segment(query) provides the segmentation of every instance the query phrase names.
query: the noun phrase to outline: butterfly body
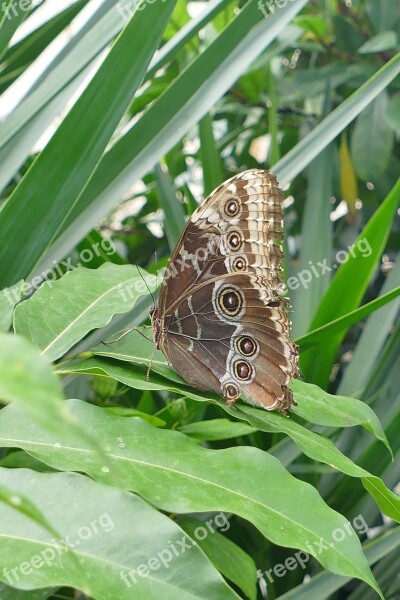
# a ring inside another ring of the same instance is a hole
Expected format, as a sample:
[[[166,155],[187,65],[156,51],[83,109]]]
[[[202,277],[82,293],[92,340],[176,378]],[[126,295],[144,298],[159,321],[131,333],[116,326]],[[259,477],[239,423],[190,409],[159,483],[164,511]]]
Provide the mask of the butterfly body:
[[[288,386],[292,377],[298,376],[298,349],[289,336],[288,301],[283,295],[282,269],[283,211],[282,205],[283,195],[274,176],[267,171],[248,170],[232,178],[217,188],[196,210],[185,227],[166,269],[158,305],[151,313],[155,341],[177,373],[191,385],[201,390],[211,390],[223,396],[231,405],[242,393],[267,410],[277,409],[283,412],[295,403]]]

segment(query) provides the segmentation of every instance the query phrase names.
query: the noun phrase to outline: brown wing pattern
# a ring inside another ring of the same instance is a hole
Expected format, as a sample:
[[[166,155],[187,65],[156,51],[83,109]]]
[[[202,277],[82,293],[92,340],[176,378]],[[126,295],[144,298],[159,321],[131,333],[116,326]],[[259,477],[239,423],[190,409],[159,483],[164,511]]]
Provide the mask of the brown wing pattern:
[[[276,408],[283,411],[293,404],[292,394],[288,388],[291,378],[297,376],[298,350],[289,337],[289,322],[287,314],[287,299],[282,297],[282,256],[283,224],[282,193],[274,176],[263,170],[250,170],[232,178],[217,188],[193,214],[184,231],[167,268],[157,312],[159,321],[159,345],[176,371],[189,383],[201,389],[209,389],[223,395],[230,404],[243,392],[257,404],[269,410]]]

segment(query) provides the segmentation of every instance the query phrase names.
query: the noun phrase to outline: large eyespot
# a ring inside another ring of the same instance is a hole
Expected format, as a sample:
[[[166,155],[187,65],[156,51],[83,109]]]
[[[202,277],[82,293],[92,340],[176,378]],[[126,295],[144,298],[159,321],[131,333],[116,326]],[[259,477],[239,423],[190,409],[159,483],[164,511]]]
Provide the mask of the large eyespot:
[[[231,317],[235,316],[239,313],[241,309],[243,304],[243,300],[241,295],[235,288],[227,287],[223,288],[218,297],[218,303],[223,313]]]
[[[242,240],[240,235],[237,231],[233,231],[228,235],[227,239],[229,247],[232,251],[238,251],[242,244]]]
[[[240,205],[238,200],[234,198],[232,198],[225,204],[224,211],[225,209],[225,214],[229,217],[234,217],[238,215],[240,211]]]
[[[242,356],[251,357],[255,355],[258,349],[258,345],[256,341],[251,338],[247,336],[242,336],[238,338],[236,343],[237,349]]]
[[[234,373],[236,378],[242,381],[248,381],[252,378],[253,374],[253,369],[252,365],[248,362],[244,360],[237,360],[233,362],[233,367]]]
[[[247,264],[246,259],[240,256],[236,257],[232,263],[232,270],[236,272],[242,272],[246,270]]]
[[[223,396],[229,401],[227,402],[232,402],[236,400],[240,395],[240,391],[237,385],[231,382],[229,382],[224,384],[223,389]]]

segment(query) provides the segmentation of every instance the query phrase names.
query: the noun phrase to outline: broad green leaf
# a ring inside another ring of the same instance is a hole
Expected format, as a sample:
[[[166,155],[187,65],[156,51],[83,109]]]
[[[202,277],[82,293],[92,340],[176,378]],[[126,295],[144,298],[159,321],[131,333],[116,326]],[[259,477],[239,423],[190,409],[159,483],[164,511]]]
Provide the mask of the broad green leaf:
[[[359,178],[365,181],[370,181],[374,182],[384,173],[388,166],[391,157],[394,140],[394,135],[386,122],[385,117],[388,105],[388,96],[386,92],[382,92],[363,112],[357,119],[354,128],[351,139],[351,154],[354,167]]]
[[[146,10],[136,12],[113,46],[110,52],[89,84],[48,144],[39,156],[0,212],[0,233],[7,236],[12,231],[12,240],[24,239],[24,245],[10,243],[0,247],[0,261],[3,265],[1,276],[5,285],[11,284],[30,272],[40,259],[44,251],[53,241],[89,179],[144,75],[151,58],[160,41],[162,34],[176,0],[167,0],[159,5],[152,4],[146,5]],[[148,31],[144,41],[137,31]],[[62,153],[63,160],[53,160]],[[29,246],[29,253],[24,251]]]
[[[282,415],[249,406],[243,403],[235,403],[235,407],[229,407],[214,394],[192,390],[184,385],[177,383],[168,384],[162,377],[153,375],[151,382],[147,379],[146,372],[129,367],[119,365],[113,361],[91,359],[64,368],[60,373],[78,373],[112,377],[124,384],[137,389],[152,390],[168,389],[173,392],[184,395],[197,401],[209,401],[216,403],[232,417],[246,421],[251,425],[259,430],[273,433],[284,433],[291,437],[301,450],[312,459],[329,465],[341,472],[352,477],[361,478],[364,485],[368,479],[368,489],[383,512],[395,520],[400,520],[400,497],[385,487],[382,481],[357,465],[338,450],[332,441],[307,429],[292,419],[287,419]],[[331,408],[326,418],[326,422],[338,422],[340,416],[338,411],[333,418]],[[365,425],[376,428],[376,420],[370,417],[361,417]],[[357,412],[353,422],[360,422],[360,416]],[[382,438],[382,432],[378,429],[378,436]],[[385,437],[381,440],[385,443]],[[320,415],[318,419],[323,420]]]
[[[390,451],[389,445],[379,420],[370,407],[359,401],[352,398],[339,397],[329,394],[316,386],[294,380],[291,386],[300,405],[295,409],[296,414],[309,421],[316,424],[335,427],[346,427],[361,425],[374,434],[376,438],[383,442]],[[170,387],[177,383],[181,391],[189,389],[185,383],[168,365],[162,352],[158,351],[153,356],[154,344],[140,337],[139,332],[132,332],[117,343],[107,346],[102,345],[93,349],[92,353],[97,356],[111,358],[147,367],[151,366],[151,372],[155,372],[173,382]],[[145,371],[136,369],[132,366],[124,371],[124,365],[119,365],[118,362],[98,363],[94,360],[93,365],[98,365],[100,369],[105,368],[111,376],[117,373],[116,378],[121,381],[121,377],[126,379],[122,382],[133,387],[141,385]],[[274,427],[279,423],[284,424],[288,421],[280,415],[259,410],[260,415],[273,419]],[[193,390],[199,400],[202,396],[206,399],[217,397],[213,394],[206,394]],[[85,362],[76,365],[77,370],[85,368]],[[86,368],[91,368],[91,363],[87,362]],[[157,380],[152,375],[150,382]],[[67,373],[71,367],[65,366]],[[220,405],[224,406],[225,402],[221,400]]]
[[[245,447],[211,451],[194,444],[184,435],[178,432],[158,429],[140,419],[128,420],[112,415],[97,407],[76,400],[68,402],[68,406],[80,423],[84,423],[89,434],[94,434],[100,439],[110,461],[123,476],[124,485],[161,509],[176,513],[218,511],[233,512],[250,521],[273,543],[309,551],[323,566],[336,573],[360,578],[379,591],[367,566],[358,538],[345,519],[326,505],[313,487],[292,477],[275,458],[257,448]],[[57,438],[60,448],[54,448],[54,439],[52,435],[24,418],[16,407],[8,407],[0,412],[0,443],[4,446],[21,447],[34,456],[60,470],[83,470],[93,478],[103,481],[108,481],[114,468],[109,472],[89,449],[66,434],[64,439]],[[335,541],[333,531],[346,527],[349,534],[340,543]],[[319,553],[317,544],[324,540],[324,550]],[[125,440],[125,448],[116,442],[117,438]]]
[[[314,385],[308,384],[296,380],[291,384],[298,404],[296,408],[296,413],[304,419],[312,423],[325,426],[338,427],[351,427],[356,425],[360,425],[369,431],[391,451],[386,435],[378,418],[374,412],[368,405],[361,401],[353,398],[329,394]]]
[[[397,44],[397,35],[395,31],[382,31],[376,35],[371,38],[360,47],[357,51],[361,54],[377,53],[382,52],[396,48]]]
[[[215,567],[221,572],[223,576],[237,585],[246,595],[251,600],[256,600],[256,583],[257,579],[256,566],[254,562],[247,553],[243,551],[241,547],[237,545],[221,533],[215,532],[212,536],[208,536],[203,540],[198,542],[200,547]],[[204,522],[192,517],[180,516],[178,520],[179,526],[193,539],[195,535],[196,528],[204,526]],[[227,525],[222,525],[220,531],[227,528]]]
[[[145,274],[142,278],[138,269],[130,265],[123,266],[106,263],[97,269],[87,269],[80,267],[65,274],[61,279],[44,283],[30,299],[20,304],[15,311],[14,322],[15,331],[27,338],[52,361],[62,356],[91,330],[108,324],[114,314],[128,312],[135,303],[139,296],[148,294],[148,289],[155,289],[156,277]]]
[[[11,287],[0,291],[0,332],[8,332],[12,324],[14,308],[22,298],[24,286],[24,282],[22,281]]]
[[[290,21],[306,4],[308,0],[297,0],[289,4],[269,19],[263,19],[256,0],[250,0],[219,36],[196,58],[151,107],[105,155],[99,164],[95,174],[83,192],[77,205],[68,219],[66,227],[38,267],[38,271],[44,270],[56,257],[61,258],[115,205],[116,198],[121,197],[139,178],[144,176],[182,137],[185,133],[205,115],[265,49],[285,28]]]
[[[385,486],[382,480],[357,465],[338,450],[331,440],[312,432],[292,420],[290,422],[277,424],[276,430],[283,431],[292,438],[305,454],[314,460],[325,463],[351,477],[361,478],[363,484],[374,499],[384,514],[400,523],[400,497]],[[271,426],[271,422],[282,415],[270,415],[266,416],[264,412],[244,405],[237,409],[239,414],[231,409],[226,409],[229,414],[245,419],[252,425],[263,431],[275,431]]]
[[[387,197],[375,212],[357,238],[349,251],[345,255],[345,261],[340,265],[330,286],[323,298],[311,326],[311,330],[316,329],[348,313],[358,307],[367,288],[372,275],[385,247],[390,231],[394,215],[400,199],[400,178]],[[320,353],[320,348],[307,350],[303,354],[301,362],[302,369],[308,381],[326,386],[336,353],[345,332],[343,331],[332,336],[330,340],[324,342],[324,352]],[[340,297],[340,303],[336,301]]]
[[[26,493],[59,531],[57,538],[27,520],[25,516],[16,517],[14,511],[3,507],[0,516],[0,534],[3,541],[0,548],[0,559],[2,566],[0,577],[5,583],[29,589],[57,586],[67,586],[76,588],[95,600],[131,600],[134,595],[144,600],[163,599],[204,600],[211,595],[219,600],[233,600],[239,598],[227,585],[192,539],[187,537],[177,525],[136,496],[93,481],[79,474],[67,473],[43,474],[27,470],[0,469],[0,485],[12,485],[20,493]],[[179,545],[185,539],[184,550]],[[71,560],[75,555],[79,562]]]
[[[210,441],[221,440],[244,436],[257,431],[255,428],[243,423],[234,422],[228,419],[213,419],[203,421],[195,422],[183,425],[177,429],[195,439]]]

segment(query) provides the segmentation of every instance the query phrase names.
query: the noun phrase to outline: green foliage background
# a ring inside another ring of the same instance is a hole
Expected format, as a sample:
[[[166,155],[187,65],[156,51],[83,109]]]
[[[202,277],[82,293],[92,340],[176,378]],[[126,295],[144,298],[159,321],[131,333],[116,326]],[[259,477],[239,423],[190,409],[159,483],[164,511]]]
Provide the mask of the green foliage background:
[[[0,88],[2,95],[0,133],[0,387],[0,596],[1,600],[77,599],[313,599],[400,598],[400,498],[395,492],[400,480],[399,204],[400,190],[400,7],[391,0],[297,0],[269,2],[227,0],[131,2],[72,0],[48,16],[56,1],[6,1],[0,11]],[[168,367],[162,353],[156,352],[149,380],[145,375],[154,346],[137,331],[108,346],[126,327],[145,324],[151,300],[142,279],[153,292],[186,220],[201,199],[226,178],[249,167],[272,169],[285,189],[285,273],[292,304],[293,335],[300,347],[303,380],[292,383],[298,406],[289,419],[239,402],[231,409],[217,396],[191,389]],[[293,557],[311,555],[302,565]]]

